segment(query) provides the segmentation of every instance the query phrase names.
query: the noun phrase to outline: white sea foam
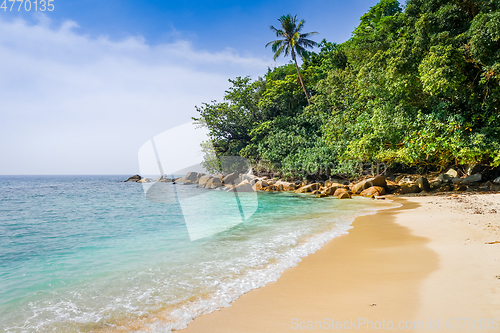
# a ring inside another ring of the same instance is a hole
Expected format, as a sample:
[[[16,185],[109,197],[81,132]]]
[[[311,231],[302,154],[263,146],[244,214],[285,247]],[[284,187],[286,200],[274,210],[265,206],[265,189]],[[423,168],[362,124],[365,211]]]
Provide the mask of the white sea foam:
[[[196,317],[227,306],[243,294],[277,280],[285,270],[298,264],[302,258],[318,250],[325,242],[348,232],[355,216],[370,214],[389,205],[359,198],[341,203],[337,200],[322,199],[290,198],[285,195],[267,195],[259,202],[264,208],[261,213],[255,215],[253,222],[245,223],[212,238],[194,242],[178,241],[175,246],[169,247],[175,233],[168,235],[168,227],[164,233],[124,234],[122,238],[109,238],[108,247],[96,252],[85,252],[78,250],[75,255],[50,259],[50,264],[39,269],[40,279],[33,274],[33,281],[46,281],[41,292],[34,291],[2,315],[5,320],[0,325],[7,332],[79,332],[102,326],[114,327],[124,319],[140,321],[143,316],[150,318],[166,307],[170,309],[160,317],[167,319],[143,325],[154,332],[169,332],[183,328]],[[76,268],[78,280],[72,280],[65,277],[57,279],[54,275],[65,271],[65,263],[75,262],[82,266]],[[146,228],[144,216],[150,215],[157,219],[164,215],[165,211],[159,209],[152,214],[150,210],[139,211],[140,207],[135,207],[141,214],[136,221]],[[89,236],[96,232],[95,226],[89,225]],[[117,206],[121,210],[121,205],[102,204],[107,209]],[[181,223],[169,220],[172,229]],[[109,233],[116,234],[116,226]],[[103,241],[98,238],[95,245]]]

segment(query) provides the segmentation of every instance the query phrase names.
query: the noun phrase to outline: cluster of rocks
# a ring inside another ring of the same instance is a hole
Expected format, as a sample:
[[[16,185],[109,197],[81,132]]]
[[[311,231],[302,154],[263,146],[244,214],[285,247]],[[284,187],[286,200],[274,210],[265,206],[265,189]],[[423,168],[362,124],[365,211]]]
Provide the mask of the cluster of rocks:
[[[500,191],[500,177],[489,180],[484,177],[481,173],[477,173],[462,177],[458,177],[458,172],[453,169],[449,169],[446,173],[442,173],[431,177],[426,177],[414,175],[400,175],[393,180],[389,180],[388,183],[389,192],[397,194],[407,194],[423,192],[431,192],[472,191],[476,192],[485,191]]]
[[[398,195],[419,193],[459,191],[500,191],[500,177],[486,182],[480,173],[475,174],[464,177],[458,177],[458,172],[451,168],[448,172],[431,177],[426,177],[418,175],[403,175],[388,177],[378,176],[355,182],[336,180],[316,182],[304,181],[289,182],[279,179],[270,179],[266,176],[259,177],[249,173],[244,174],[236,172],[224,175],[209,175],[202,173],[190,172],[184,177],[174,179],[162,177],[157,178],[156,181],[163,182],[173,182],[185,185],[193,185],[208,189],[219,189],[231,192],[253,192],[257,191],[272,192],[290,192],[310,194],[320,197],[334,196],[340,199],[348,199],[355,195],[376,198],[388,194],[394,194]],[[142,183],[153,182],[149,179],[136,175],[129,178],[126,182],[135,182]]]
[[[149,178],[143,177],[139,176],[141,175],[136,174],[136,175],[130,177],[126,180],[123,182],[130,182],[145,183],[149,183],[153,182],[153,180]],[[160,182],[171,182],[174,181],[170,178],[169,178],[161,176],[154,181]]]

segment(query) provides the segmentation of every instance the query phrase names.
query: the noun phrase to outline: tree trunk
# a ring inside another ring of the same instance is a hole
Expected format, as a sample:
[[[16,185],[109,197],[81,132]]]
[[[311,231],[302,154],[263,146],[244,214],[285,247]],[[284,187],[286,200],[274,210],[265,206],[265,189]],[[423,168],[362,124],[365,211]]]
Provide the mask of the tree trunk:
[[[309,102],[309,97],[308,97],[306,89],[303,82],[302,77],[300,73],[299,68],[297,63],[295,54],[293,48],[292,50],[292,57],[295,63],[295,64],[299,79],[300,82],[306,97],[309,106],[310,104],[311,106],[310,100]]]

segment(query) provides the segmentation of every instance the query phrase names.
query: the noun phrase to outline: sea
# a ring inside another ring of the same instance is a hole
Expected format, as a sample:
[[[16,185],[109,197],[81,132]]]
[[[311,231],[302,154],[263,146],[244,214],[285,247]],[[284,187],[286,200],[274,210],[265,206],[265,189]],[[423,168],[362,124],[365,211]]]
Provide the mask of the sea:
[[[370,214],[388,207],[391,203],[359,197],[348,200],[290,193],[236,193],[198,188],[194,185],[162,183],[169,200],[156,200],[148,195],[149,188],[137,183],[123,182],[126,176],[0,176],[0,332],[105,332],[116,330],[166,332],[183,328],[196,317],[227,306],[244,293],[278,279],[285,270],[298,264],[302,258],[316,251],[326,242],[348,232],[355,217]]]

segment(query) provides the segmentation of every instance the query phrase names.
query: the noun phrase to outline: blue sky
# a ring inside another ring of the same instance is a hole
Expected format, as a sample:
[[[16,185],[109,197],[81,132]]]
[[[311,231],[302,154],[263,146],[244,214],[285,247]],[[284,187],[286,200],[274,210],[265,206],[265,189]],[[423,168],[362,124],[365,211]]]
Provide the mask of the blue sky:
[[[349,38],[361,15],[378,2],[365,0],[345,1],[178,1],[54,0],[55,11],[45,13],[0,11],[0,154],[3,158],[0,168],[0,174],[132,174],[138,172],[137,153],[142,144],[157,134],[188,121],[196,115],[195,106],[215,99],[220,100],[229,85],[227,78],[249,75],[254,78],[266,72],[267,67],[282,64],[288,60],[273,61],[271,51],[263,46],[274,37],[268,27],[282,15],[290,13],[306,20],[305,31],[318,31],[317,42],[324,38],[330,41],[343,42]]]

